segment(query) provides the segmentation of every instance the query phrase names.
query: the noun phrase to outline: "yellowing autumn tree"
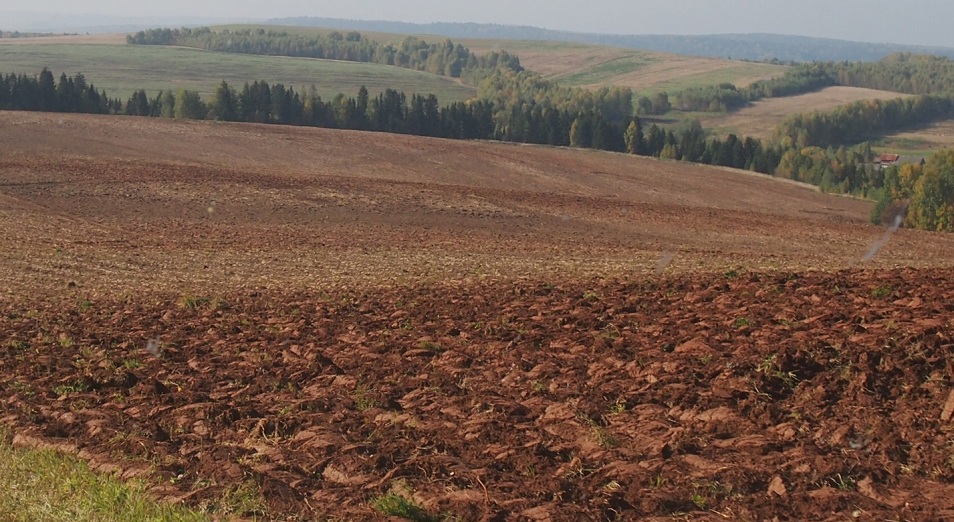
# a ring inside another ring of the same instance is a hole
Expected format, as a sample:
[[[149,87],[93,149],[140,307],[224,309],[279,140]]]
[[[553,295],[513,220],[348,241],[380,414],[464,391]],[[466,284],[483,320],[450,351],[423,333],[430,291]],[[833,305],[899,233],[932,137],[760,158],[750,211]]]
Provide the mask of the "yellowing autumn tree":
[[[885,179],[886,196],[893,201],[909,200],[908,210],[904,222],[906,226],[926,230],[954,232],[954,150],[944,150],[933,155],[924,165],[916,164],[903,165],[895,171],[889,172]]]

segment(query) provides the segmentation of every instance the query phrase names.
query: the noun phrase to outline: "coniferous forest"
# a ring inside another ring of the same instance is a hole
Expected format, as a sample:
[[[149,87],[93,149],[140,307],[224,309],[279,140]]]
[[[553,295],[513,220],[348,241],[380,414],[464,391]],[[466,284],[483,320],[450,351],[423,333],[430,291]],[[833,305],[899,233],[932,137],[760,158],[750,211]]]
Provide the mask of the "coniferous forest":
[[[94,85],[88,82],[83,73],[78,73],[71,77],[62,72],[57,82],[52,72],[45,68],[38,75],[32,76],[21,74],[0,75],[0,110],[26,110],[50,112],[68,112],[102,114],[120,113],[123,105],[121,101],[107,98],[105,91],[97,91]]]

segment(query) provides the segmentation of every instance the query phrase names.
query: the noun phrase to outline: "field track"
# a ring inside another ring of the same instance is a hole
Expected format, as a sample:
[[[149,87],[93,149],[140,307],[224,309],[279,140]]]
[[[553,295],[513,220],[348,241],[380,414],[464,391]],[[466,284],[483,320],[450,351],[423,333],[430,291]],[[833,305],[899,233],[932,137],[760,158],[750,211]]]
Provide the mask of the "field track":
[[[207,507],[239,489],[259,499],[243,515],[269,519],[383,519],[373,505],[387,492],[412,499],[430,519],[499,520],[661,519],[938,520],[954,518],[954,278],[954,240],[948,235],[902,230],[892,236],[869,264],[859,261],[885,231],[866,222],[872,204],[757,175],[601,152],[300,128],[0,111],[0,421],[13,428],[17,445],[55,447],[81,455],[99,469],[147,479],[161,498]]]

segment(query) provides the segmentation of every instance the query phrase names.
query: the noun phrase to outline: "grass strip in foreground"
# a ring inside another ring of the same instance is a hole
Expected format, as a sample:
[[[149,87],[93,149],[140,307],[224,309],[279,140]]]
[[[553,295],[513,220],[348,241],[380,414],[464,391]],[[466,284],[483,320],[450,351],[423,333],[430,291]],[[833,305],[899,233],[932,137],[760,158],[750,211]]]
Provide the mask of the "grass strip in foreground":
[[[0,519],[7,521],[98,521],[208,521],[204,515],[180,507],[160,504],[150,499],[143,483],[136,481],[126,483],[109,476],[95,473],[89,469],[86,463],[74,457],[61,454],[53,450],[16,448],[11,445],[9,433],[4,429],[0,429],[0,474],[3,478],[4,487],[0,487]]]

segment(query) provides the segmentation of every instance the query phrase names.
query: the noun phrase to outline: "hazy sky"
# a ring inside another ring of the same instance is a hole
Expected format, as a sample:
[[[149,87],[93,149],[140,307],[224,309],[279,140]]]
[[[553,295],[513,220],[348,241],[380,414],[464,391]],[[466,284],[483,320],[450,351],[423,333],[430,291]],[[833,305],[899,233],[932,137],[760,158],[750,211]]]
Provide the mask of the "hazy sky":
[[[305,16],[421,22],[448,21],[527,25],[564,30],[628,34],[698,34],[763,32],[836,38],[860,41],[884,42],[954,47],[954,32],[949,28],[954,21],[954,3],[949,0],[593,0],[545,0],[534,2],[515,0],[347,0],[310,1],[278,0],[165,0],[153,2],[122,0],[3,0],[0,11],[26,11],[60,13],[97,13],[121,16],[221,16],[243,18]]]

